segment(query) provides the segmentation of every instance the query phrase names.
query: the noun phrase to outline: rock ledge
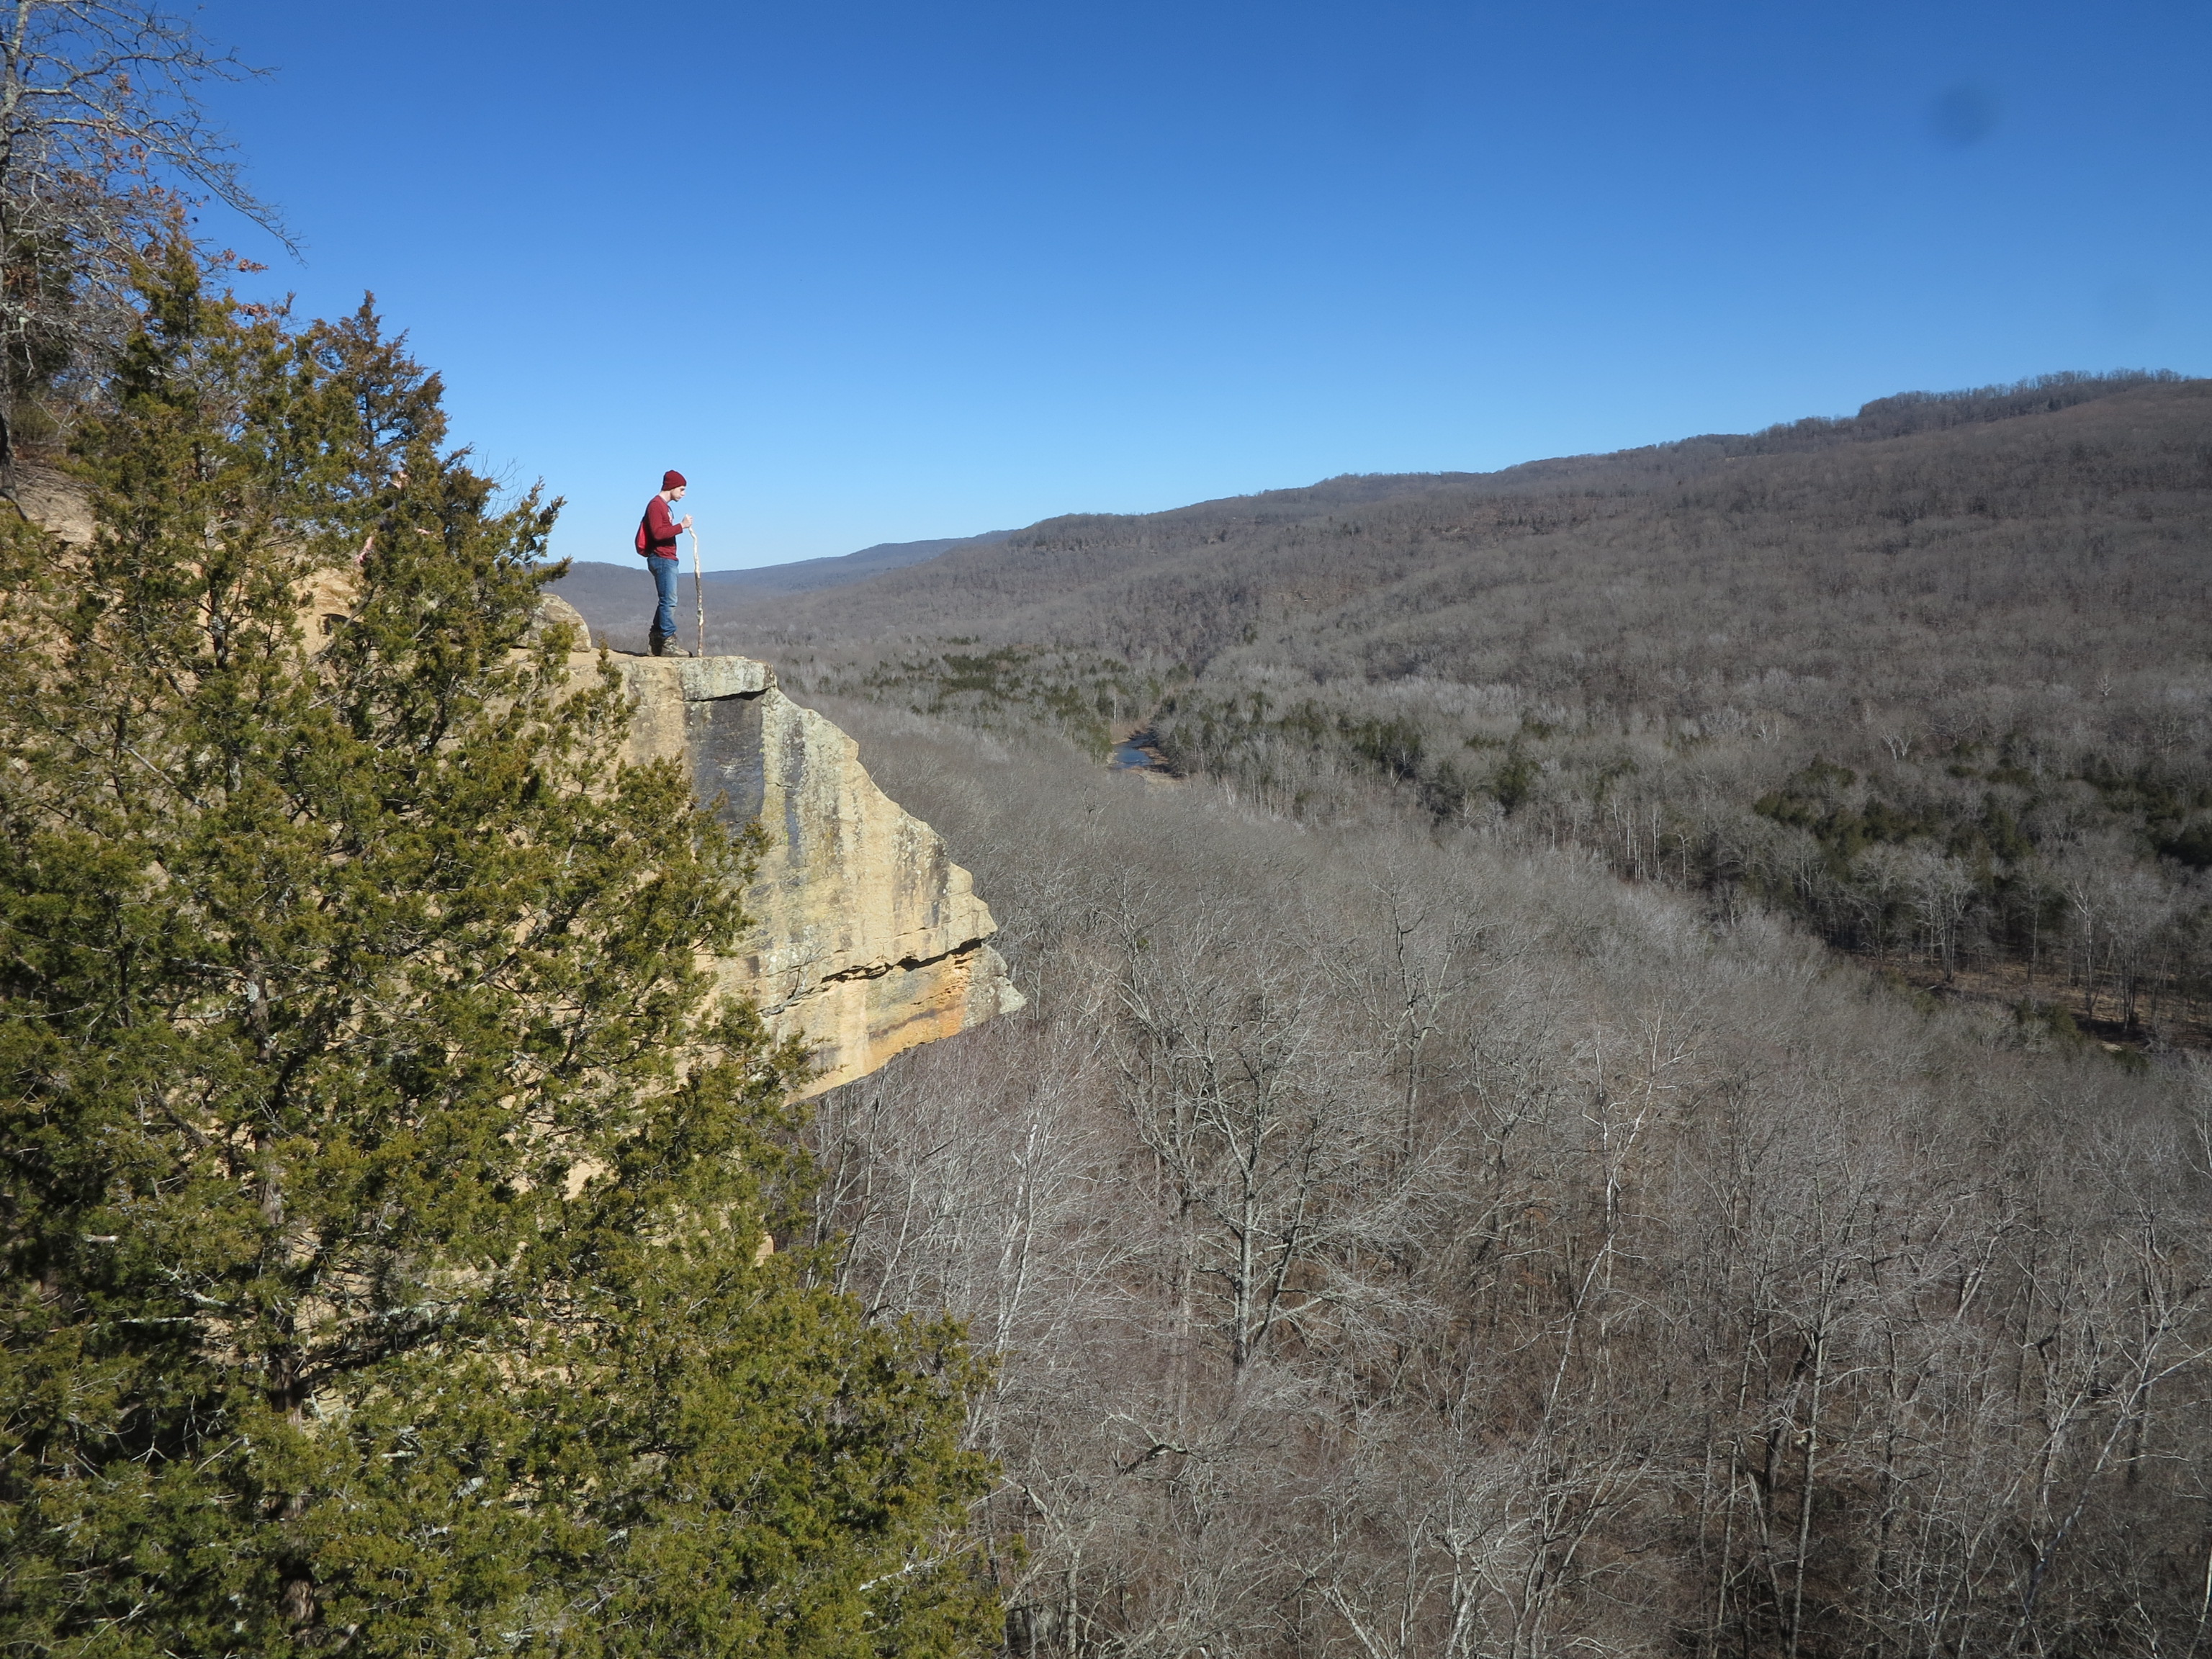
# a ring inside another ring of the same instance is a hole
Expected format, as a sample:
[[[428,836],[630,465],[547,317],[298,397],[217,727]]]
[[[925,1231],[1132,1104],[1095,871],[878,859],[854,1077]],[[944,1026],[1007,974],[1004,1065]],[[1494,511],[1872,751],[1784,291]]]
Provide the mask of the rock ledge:
[[[823,1068],[807,1094],[868,1074],[902,1049],[950,1035],[1024,1005],[1001,958],[986,942],[997,930],[990,912],[936,831],[885,797],[859,763],[857,744],[823,717],[788,700],[765,665],[742,658],[614,659],[636,702],[627,759],[675,758],[689,767],[696,791],[734,823],[758,820],[769,841],[744,902],[755,924],[740,952],[718,966],[725,992],[753,999],[773,1031],[811,1045]],[[572,659],[579,674],[596,672],[597,654],[580,653]]]

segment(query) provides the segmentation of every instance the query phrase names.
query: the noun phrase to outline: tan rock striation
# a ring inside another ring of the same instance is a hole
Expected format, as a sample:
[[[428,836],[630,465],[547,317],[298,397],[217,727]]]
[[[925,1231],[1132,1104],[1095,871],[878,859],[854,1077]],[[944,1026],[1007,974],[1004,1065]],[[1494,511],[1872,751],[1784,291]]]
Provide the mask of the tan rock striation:
[[[628,760],[676,759],[689,769],[702,799],[720,799],[730,822],[759,821],[769,842],[744,903],[755,923],[739,953],[719,964],[724,990],[754,1000],[774,1032],[809,1043],[823,1068],[809,1094],[869,1073],[905,1048],[951,1035],[1024,1005],[1002,959],[986,942],[997,930],[988,908],[935,831],[883,794],[860,764],[857,744],[823,716],[785,697],[767,665],[744,658],[656,659],[619,656],[613,659],[635,700]],[[542,615],[583,627],[570,606],[548,599]],[[597,654],[580,653],[573,659],[577,673],[596,672]]]

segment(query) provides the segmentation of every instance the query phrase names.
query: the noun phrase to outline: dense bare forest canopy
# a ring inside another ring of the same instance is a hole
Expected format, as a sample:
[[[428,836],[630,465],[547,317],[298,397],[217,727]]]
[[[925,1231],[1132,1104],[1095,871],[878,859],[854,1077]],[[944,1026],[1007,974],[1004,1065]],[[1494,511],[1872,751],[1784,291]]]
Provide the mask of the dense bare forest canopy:
[[[2212,1074],[2205,1066],[2212,384],[2136,374],[1878,401],[1855,416],[1474,475],[1352,478],[1151,515],[1066,517],[856,586],[726,615],[720,643],[767,658],[860,737],[874,775],[944,832],[998,911],[1030,1010],[828,1096],[815,1127],[823,1232],[846,1239],[841,1280],[882,1315],[950,1308],[1003,1360],[973,1431],[1002,1471],[982,1525],[1028,1543],[1003,1563],[1007,1649],[1020,1655],[1505,1659],[1557,1655],[1892,1656],[2197,1654],[2212,1638],[2211,1320]],[[1181,781],[1107,771],[1110,740],[1147,726]]]
[[[1202,785],[1146,785],[1060,747],[862,701],[826,700],[883,784],[944,831],[992,899],[1031,1008],[827,1096],[815,1127],[823,1232],[845,1238],[841,1282],[884,1316],[949,1307],[1002,1362],[973,1431],[1002,1473],[979,1526],[1028,1540],[1001,1577],[1010,1653],[1471,1659],[1544,1655],[2142,1655],[2185,1652],[2207,1629],[2207,1207],[2212,1181],[2212,1074],[2184,1055],[2130,1069],[1994,1011],[1915,1008],[1797,932],[1752,915],[1722,927],[1692,896],[1606,878],[1589,857],[1392,816],[1303,823]]]
[[[793,1110],[800,1058],[708,997],[700,955],[734,947],[750,842],[666,766],[622,769],[616,678],[568,696],[564,631],[534,622],[550,507],[497,495],[445,441],[437,382],[361,315],[304,328],[202,286],[214,260],[173,239],[195,195],[257,214],[194,90],[242,67],[139,0],[31,0],[0,22],[0,462],[68,459],[97,508],[88,546],[1,525],[0,1254],[0,1644],[25,1653],[1012,1655],[1024,1659],[1851,1659],[2204,1655],[2212,1641],[2212,382],[2132,373],[1880,399],[1853,416],[1475,474],[1355,477],[1144,516],[1072,515],[909,562],[894,548],[809,576],[870,579],[732,610],[708,642],[764,658],[859,737],[876,778],[939,829],[996,908],[1030,1006]],[[335,574],[360,585],[353,618],[308,639],[299,586]],[[1098,762],[1140,726],[1179,775],[1113,774]]]
[[[724,637],[812,685],[993,724],[1042,720],[1101,753],[1119,724],[1150,722],[1172,762],[1294,817],[1326,819],[1379,798],[1440,826],[1472,825],[1514,844],[1583,848],[1626,876],[1693,887],[1720,912],[1779,908],[1924,987],[2001,997],[2029,1018],[2130,1043],[2203,1041],[2209,974],[2203,872],[2212,865],[2206,629],[2212,622],[2212,384],[2152,374],[2054,376],[2014,387],[1880,399],[1856,416],[1473,475],[1356,477],[1139,517],[1069,516],[838,592],[802,595],[732,615]]]

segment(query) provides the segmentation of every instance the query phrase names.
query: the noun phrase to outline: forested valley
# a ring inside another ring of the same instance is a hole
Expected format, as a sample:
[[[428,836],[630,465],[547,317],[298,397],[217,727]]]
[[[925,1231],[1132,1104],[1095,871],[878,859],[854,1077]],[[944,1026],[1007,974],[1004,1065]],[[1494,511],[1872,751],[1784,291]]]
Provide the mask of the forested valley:
[[[2212,864],[2205,641],[2212,617],[2212,386],[2152,377],[2069,377],[1980,393],[1883,399],[1855,417],[1466,477],[1352,479],[1139,518],[1053,520],[992,548],[732,617],[728,636],[805,684],[997,726],[1048,723],[1102,755],[1116,721],[1149,723],[1175,766],[1302,822],[1384,805],[1413,819],[1517,846],[1582,848],[1625,878],[1692,889],[1717,915],[1777,911],[1923,989],[1994,998],[2058,1030],[2142,1048],[2205,1039],[2212,957],[2203,873]]]
[[[970,1423],[1000,1475],[983,1516],[1012,1651],[1026,1655],[2179,1654],[2212,1638],[2211,1320],[2212,1074],[2203,1048],[2211,387],[2126,375],[1881,402],[1855,417],[1471,477],[1354,479],[1141,518],[1068,518],[850,588],[726,618],[721,632],[858,735],[872,775],[942,832],[994,906],[1030,1009],[827,1096],[814,1126],[820,1236],[845,1240],[841,1280],[882,1317],[949,1308],[1002,1368]],[[1176,779],[1108,771],[1107,745],[1147,725]]]
[[[200,98],[255,70],[152,0],[25,0],[0,25],[0,1647],[9,1654],[814,1659],[1963,1659],[2212,1656],[2212,381],[2133,372],[1879,399],[1854,415],[1475,474],[1358,477],[1146,515],[1070,515],[908,562],[908,544],[854,556],[880,574],[718,611],[706,644],[758,658],[858,739],[866,769],[971,872],[1028,1005],[810,1100],[809,1056],[720,987],[768,843],[672,758],[623,760],[639,704],[544,596],[557,501],[482,473],[449,429],[441,382],[374,312],[314,321],[230,289],[254,264],[193,239],[218,203],[289,243]],[[645,577],[623,617],[578,599],[603,645],[641,635]],[[1104,763],[1138,735],[1158,768]]]

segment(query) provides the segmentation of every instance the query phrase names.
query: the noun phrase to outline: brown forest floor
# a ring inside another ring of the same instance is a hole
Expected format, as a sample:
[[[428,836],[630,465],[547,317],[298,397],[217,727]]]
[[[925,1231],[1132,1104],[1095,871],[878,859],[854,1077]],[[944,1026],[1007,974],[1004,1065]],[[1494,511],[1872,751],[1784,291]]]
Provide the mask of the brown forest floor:
[[[1871,953],[1855,953],[1857,960],[1893,977],[1914,991],[1942,1000],[2017,1011],[2024,1006],[2068,1014],[2082,1036],[2111,1049],[2157,1050],[2160,1047],[2212,1051],[2212,1007],[2195,999],[2139,999],[2135,1024],[2124,1024],[2118,1018],[2121,1000],[2109,990],[2100,988],[2093,1016],[2082,988],[2046,970],[2032,974],[2026,963],[2002,961],[1960,964],[1948,981],[1936,963],[1897,958],[1879,963]]]

